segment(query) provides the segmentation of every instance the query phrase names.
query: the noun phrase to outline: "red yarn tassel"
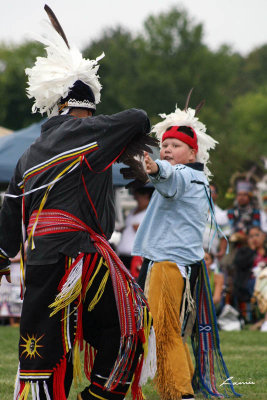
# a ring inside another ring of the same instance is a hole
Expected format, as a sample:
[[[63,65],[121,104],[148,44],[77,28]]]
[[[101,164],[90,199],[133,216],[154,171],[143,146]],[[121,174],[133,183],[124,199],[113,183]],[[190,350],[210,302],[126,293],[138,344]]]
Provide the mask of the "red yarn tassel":
[[[21,395],[23,391],[25,386],[25,382],[24,381],[20,381],[20,386],[19,395]]]
[[[133,400],[143,400],[143,395],[141,387],[139,385],[140,378],[143,365],[144,357],[144,355],[143,354],[141,358],[139,361],[135,371],[134,378],[133,382],[131,387],[132,397]]]
[[[88,344],[85,345],[84,362],[84,371],[86,376],[89,381],[91,381],[91,373],[93,368],[94,362],[96,355],[96,351],[93,347]]]
[[[67,400],[65,392],[65,386],[64,386],[66,370],[66,366],[67,362],[66,361],[66,357],[64,356],[59,365],[58,363],[55,369],[54,368],[53,379],[53,399],[56,400]]]

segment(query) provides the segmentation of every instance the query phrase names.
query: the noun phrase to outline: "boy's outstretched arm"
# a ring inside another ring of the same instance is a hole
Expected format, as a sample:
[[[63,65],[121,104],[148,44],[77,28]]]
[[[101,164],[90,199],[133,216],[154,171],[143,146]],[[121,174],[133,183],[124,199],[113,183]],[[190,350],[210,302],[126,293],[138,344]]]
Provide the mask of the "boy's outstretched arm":
[[[148,152],[144,152],[144,157],[145,167],[147,174],[152,175],[157,174],[159,169],[159,168],[156,162],[155,163],[149,155]]]

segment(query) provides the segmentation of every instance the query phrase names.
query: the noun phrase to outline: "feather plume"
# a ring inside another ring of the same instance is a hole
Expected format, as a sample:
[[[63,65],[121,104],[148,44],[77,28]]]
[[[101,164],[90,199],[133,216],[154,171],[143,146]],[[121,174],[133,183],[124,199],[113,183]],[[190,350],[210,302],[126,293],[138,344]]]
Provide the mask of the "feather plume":
[[[46,34],[42,36],[35,35],[35,39],[44,44],[47,53],[47,57],[37,57],[35,64],[32,68],[28,68],[24,71],[28,76],[28,81],[27,96],[35,100],[32,108],[32,112],[36,112],[39,110],[42,115],[45,111],[49,117],[59,114],[57,105],[59,100],[67,96],[69,90],[77,80],[81,80],[91,88],[95,96],[95,102],[97,105],[100,101],[100,92],[102,87],[98,79],[97,72],[99,68],[98,61],[104,57],[104,53],[95,60],[91,60],[83,58],[81,53],[77,48],[72,46],[68,48],[67,44],[60,34],[54,29],[50,22],[45,21],[45,30]]]
[[[68,41],[64,32],[56,16],[52,10],[48,5],[45,5],[44,8],[47,13],[48,16],[52,24],[55,29],[63,39],[65,42],[68,48],[70,48]]]
[[[122,162],[129,167],[119,169],[121,173],[125,179],[135,179],[131,182],[125,188],[134,188],[142,186],[148,182],[148,177],[141,161],[136,158],[142,159],[144,151],[152,153],[152,150],[150,146],[158,147],[158,139],[145,134],[139,134],[134,137],[128,144],[125,150],[118,160],[118,162]]]
[[[192,92],[193,92],[193,88],[190,89],[192,90],[190,90],[188,95],[186,101],[184,109],[186,112],[188,109],[189,104]]]
[[[133,179],[133,181],[129,182],[126,186],[126,188],[136,188],[145,185],[149,180],[147,174],[145,170],[142,162],[136,159],[132,158],[129,159],[124,161],[124,163],[129,166],[128,167],[119,169],[121,174],[122,174],[125,179]]]
[[[218,142],[206,133],[206,127],[196,116],[196,110],[189,108],[186,110],[182,110],[176,107],[174,112],[168,115],[164,114],[159,114],[164,120],[153,126],[151,132],[155,132],[160,142],[162,141],[162,136],[170,126],[188,126],[194,129],[197,135],[198,149],[196,160],[204,164],[204,171],[208,179],[212,175],[207,166],[209,159],[209,150],[214,148]]]
[[[196,106],[195,113],[195,117],[197,116],[204,105],[205,103],[205,99],[204,99]]]

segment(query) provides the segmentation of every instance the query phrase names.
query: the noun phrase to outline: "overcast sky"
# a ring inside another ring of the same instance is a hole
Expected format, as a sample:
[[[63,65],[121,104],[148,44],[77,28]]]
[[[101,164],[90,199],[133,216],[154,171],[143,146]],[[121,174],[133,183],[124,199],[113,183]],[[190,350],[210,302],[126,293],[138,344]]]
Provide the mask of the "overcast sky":
[[[106,28],[121,25],[135,32],[141,31],[144,20],[150,15],[167,11],[173,6],[179,5],[186,9],[195,22],[202,22],[204,26],[204,40],[212,49],[216,49],[222,44],[230,44],[234,50],[246,54],[254,48],[267,43],[267,0],[182,0],[178,1],[170,0],[67,0],[47,0],[48,5],[52,8],[58,17],[70,41],[76,44],[81,50],[87,43],[90,38],[94,39],[98,37],[102,30]],[[12,41],[18,42],[25,39],[29,31],[41,33],[40,21],[46,17],[43,8],[45,1],[39,0],[1,0],[0,41]]]

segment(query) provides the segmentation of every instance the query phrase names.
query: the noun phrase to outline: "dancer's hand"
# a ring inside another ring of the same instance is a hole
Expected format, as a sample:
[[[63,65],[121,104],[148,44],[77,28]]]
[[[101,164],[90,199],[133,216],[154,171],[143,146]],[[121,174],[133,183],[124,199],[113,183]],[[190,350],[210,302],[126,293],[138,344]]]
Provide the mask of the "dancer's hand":
[[[4,276],[5,275],[8,282],[11,283],[10,274],[10,268],[9,270],[10,261],[8,257],[6,257],[0,250],[0,285],[1,283],[2,276]]]
[[[151,157],[149,156],[147,152],[144,152],[144,158],[145,166],[147,174],[154,175],[152,174],[157,174],[159,169],[157,163],[153,161]]]

